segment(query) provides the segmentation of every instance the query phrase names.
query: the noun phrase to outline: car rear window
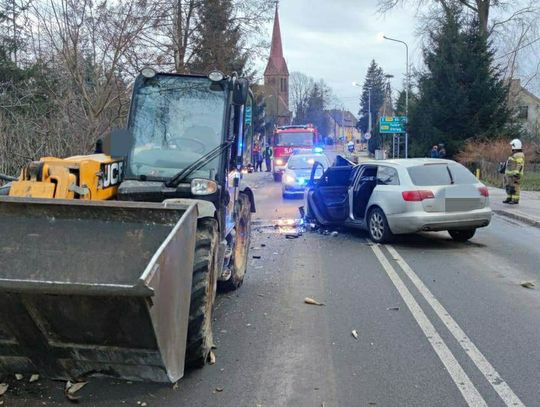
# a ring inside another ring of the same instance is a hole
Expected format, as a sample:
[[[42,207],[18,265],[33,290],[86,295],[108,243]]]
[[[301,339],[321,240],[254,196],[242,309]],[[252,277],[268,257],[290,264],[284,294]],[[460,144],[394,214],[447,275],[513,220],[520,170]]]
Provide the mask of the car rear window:
[[[443,164],[429,164],[407,168],[414,186],[432,186],[458,184],[475,184],[477,181],[473,174],[463,166],[459,164],[453,164],[449,165]]]
[[[453,178],[455,184],[474,184],[478,182],[475,176],[465,167],[459,164],[451,165],[450,164],[449,168]]]

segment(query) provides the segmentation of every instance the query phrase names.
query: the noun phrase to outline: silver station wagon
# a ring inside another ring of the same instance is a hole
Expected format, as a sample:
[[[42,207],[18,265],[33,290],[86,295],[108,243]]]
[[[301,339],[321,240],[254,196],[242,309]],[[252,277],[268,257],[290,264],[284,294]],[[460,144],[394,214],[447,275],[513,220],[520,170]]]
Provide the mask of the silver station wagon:
[[[320,179],[311,179],[305,192],[305,204],[304,209],[306,217],[322,225],[331,225],[340,224],[367,230],[372,240],[379,243],[391,240],[394,234],[405,234],[423,231],[447,231],[455,241],[465,241],[473,237],[477,228],[488,226],[491,220],[492,212],[489,206],[489,193],[487,187],[476,179],[468,169],[455,161],[439,159],[402,159],[378,161],[371,161],[356,165],[338,156],[335,165],[327,169]],[[319,164],[315,163],[311,174],[316,173]]]

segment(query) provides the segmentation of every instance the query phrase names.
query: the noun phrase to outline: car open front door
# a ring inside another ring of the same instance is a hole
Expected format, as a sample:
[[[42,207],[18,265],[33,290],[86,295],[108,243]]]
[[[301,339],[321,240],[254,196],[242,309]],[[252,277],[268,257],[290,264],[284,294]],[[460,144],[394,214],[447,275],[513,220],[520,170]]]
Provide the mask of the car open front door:
[[[308,202],[311,214],[315,217],[318,222],[323,225],[343,222],[347,219],[349,212],[349,207],[348,190],[353,167],[349,166],[335,166],[327,169],[319,180],[314,180],[315,168],[312,172],[311,186],[307,193]]]

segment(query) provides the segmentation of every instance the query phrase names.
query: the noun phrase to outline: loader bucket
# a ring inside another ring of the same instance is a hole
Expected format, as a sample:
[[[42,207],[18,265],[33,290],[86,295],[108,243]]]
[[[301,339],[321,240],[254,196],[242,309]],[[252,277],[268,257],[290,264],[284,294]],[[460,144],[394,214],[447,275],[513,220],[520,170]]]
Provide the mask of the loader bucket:
[[[59,200],[0,197],[0,373],[38,373],[53,379],[74,379],[93,374],[111,376],[131,380],[143,380],[159,382],[174,382],[183,376],[190,302],[197,215],[197,207],[154,203]]]

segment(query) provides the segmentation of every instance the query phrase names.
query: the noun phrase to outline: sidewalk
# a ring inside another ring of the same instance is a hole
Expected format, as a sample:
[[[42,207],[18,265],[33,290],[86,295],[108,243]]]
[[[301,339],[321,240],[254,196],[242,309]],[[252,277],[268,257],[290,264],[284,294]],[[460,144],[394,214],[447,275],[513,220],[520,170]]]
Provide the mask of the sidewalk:
[[[503,204],[502,201],[506,199],[506,193],[503,189],[489,187],[490,197],[490,206],[495,213],[515,219],[534,226],[540,227],[540,191],[521,191],[520,205],[511,205]]]

